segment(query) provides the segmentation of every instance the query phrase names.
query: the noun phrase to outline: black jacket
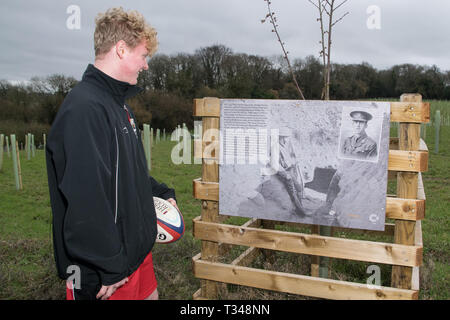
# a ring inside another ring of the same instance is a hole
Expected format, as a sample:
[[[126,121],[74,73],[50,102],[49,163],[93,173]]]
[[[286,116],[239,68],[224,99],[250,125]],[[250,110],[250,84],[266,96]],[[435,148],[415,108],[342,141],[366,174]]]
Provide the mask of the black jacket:
[[[73,271],[67,269],[71,264],[80,267],[83,284],[83,274],[96,274],[102,285],[110,285],[119,281],[133,273],[152,249],[157,235],[156,219],[153,196],[164,198],[175,198],[174,190],[156,181],[149,175],[139,130],[134,130],[130,124],[125,106],[125,99],[134,95],[140,91],[137,87],[111,78],[90,64],[84,74],[81,82],[76,85],[66,97],[56,117],[49,134],[46,150],[46,157],[50,197],[53,215],[53,237],[55,258],[59,276],[63,279],[67,279]],[[130,108],[126,106],[131,118],[135,119]]]

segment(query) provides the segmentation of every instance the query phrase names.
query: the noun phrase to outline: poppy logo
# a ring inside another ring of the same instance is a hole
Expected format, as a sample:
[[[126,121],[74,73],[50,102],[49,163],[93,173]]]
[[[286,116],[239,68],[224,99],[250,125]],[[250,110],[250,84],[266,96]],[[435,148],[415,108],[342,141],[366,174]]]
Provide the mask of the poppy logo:
[[[371,214],[369,217],[369,221],[375,224],[379,219],[379,216],[375,214]]]

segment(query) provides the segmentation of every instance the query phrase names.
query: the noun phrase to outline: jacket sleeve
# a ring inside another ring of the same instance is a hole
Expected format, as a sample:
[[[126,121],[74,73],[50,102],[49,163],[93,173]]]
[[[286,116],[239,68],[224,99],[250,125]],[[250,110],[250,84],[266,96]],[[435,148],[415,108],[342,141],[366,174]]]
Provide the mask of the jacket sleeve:
[[[63,230],[63,238],[67,251],[72,258],[93,267],[99,274],[103,285],[111,285],[126,277],[127,267],[126,258],[118,231],[115,224],[114,191],[115,158],[115,136],[102,110],[98,109],[94,106],[84,105],[78,105],[66,114],[63,132],[63,150],[66,160],[66,166],[59,186],[67,201],[67,208]]]
[[[175,201],[176,199],[175,194],[175,190],[170,188],[165,184],[164,183],[160,183],[153,178],[153,177],[149,175],[149,178],[152,186],[153,196],[155,196],[166,200],[172,197]]]

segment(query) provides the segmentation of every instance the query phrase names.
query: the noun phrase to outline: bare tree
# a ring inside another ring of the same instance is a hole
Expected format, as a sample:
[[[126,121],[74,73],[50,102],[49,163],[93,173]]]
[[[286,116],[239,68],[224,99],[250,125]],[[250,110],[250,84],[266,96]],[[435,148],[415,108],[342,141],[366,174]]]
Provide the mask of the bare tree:
[[[289,71],[290,74],[298,92],[299,92],[300,97],[304,100],[306,99],[305,98],[302,91],[299,86],[294,73],[288,56],[289,52],[285,49],[285,44],[281,39],[278,29],[277,19],[275,15],[275,12],[272,11],[270,6],[271,2],[270,0],[264,0],[267,4],[268,13],[265,17],[265,18],[261,20],[261,23],[265,23],[265,21],[269,18],[270,18],[270,22],[273,26],[272,32],[276,34],[278,42],[280,43],[284,56],[288,65]]]
[[[333,27],[345,17],[349,12],[344,13],[341,17],[335,20],[335,13],[341,6],[347,2],[347,0],[335,1],[337,0],[314,0],[307,0],[319,10],[319,18],[316,19],[320,23],[321,39],[319,42],[321,45],[320,57],[322,58],[323,68],[323,82],[322,99],[329,100],[330,96],[330,86],[331,64],[331,56],[332,34]]]

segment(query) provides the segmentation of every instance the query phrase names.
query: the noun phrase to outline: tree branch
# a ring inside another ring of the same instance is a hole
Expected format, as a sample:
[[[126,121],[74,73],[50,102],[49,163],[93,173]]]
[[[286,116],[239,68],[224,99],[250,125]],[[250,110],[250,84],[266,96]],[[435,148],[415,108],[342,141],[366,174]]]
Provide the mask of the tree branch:
[[[293,81],[300,96],[304,101],[306,99],[305,98],[302,91],[299,86],[292,68],[290,61],[288,57],[288,51],[286,51],[286,50],[279,34],[276,22],[276,17],[273,15],[275,14],[271,9],[270,4],[270,0],[263,0],[267,3],[268,13],[265,18],[260,22],[264,23],[268,17],[269,19],[270,17],[270,21],[273,26],[273,30],[272,30],[276,35],[279,43],[280,43],[282,50],[284,54],[284,58],[286,59],[291,76]]]

